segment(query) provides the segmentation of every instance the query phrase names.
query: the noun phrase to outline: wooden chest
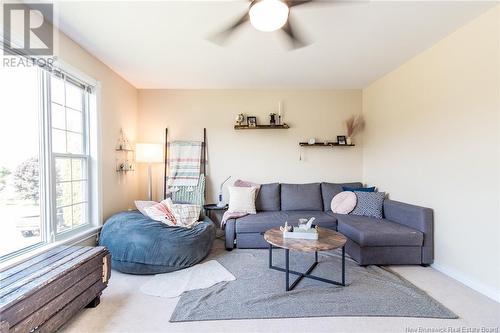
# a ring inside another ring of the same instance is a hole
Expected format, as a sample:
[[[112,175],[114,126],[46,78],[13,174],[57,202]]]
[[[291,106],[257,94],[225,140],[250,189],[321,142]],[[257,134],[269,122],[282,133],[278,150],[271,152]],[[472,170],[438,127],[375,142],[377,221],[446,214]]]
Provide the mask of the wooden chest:
[[[13,267],[0,273],[0,332],[54,332],[78,312],[86,306],[97,306],[102,292],[106,287],[110,276],[111,256],[105,247],[60,246]]]

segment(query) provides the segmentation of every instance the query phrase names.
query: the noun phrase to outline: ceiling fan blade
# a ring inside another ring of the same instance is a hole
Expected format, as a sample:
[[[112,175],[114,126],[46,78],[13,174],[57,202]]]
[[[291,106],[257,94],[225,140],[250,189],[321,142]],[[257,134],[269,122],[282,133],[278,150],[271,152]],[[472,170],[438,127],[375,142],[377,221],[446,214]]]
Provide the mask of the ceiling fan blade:
[[[231,34],[243,24],[249,21],[249,15],[247,11],[246,13],[233,23],[230,25],[225,29],[210,37],[211,38],[208,39],[217,44],[223,44]]]
[[[293,7],[302,5],[307,4],[315,1],[313,0],[285,0],[286,3],[289,7]]]
[[[234,23],[224,30],[224,32],[229,32],[229,33],[236,29],[243,24],[248,21],[250,20],[248,12],[247,12],[237,20]]]
[[[290,16],[285,24],[281,29],[286,33],[291,43],[292,49],[296,49],[304,47],[310,44],[298,36],[292,25]]]
[[[370,3],[371,0],[284,0],[285,2],[290,8],[303,5],[305,4],[326,5],[347,5],[366,4]]]

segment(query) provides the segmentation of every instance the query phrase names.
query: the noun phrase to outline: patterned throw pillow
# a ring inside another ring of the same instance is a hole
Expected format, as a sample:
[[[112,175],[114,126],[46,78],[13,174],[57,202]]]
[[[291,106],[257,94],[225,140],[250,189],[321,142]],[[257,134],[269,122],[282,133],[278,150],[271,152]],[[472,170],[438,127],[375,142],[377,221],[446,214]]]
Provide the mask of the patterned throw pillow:
[[[197,205],[189,204],[174,204],[170,198],[163,201],[162,200],[162,204],[166,205],[173,215],[175,217],[176,225],[182,227],[190,228],[198,224],[200,216],[201,206]]]
[[[385,196],[385,192],[354,192],[357,197],[357,203],[355,209],[350,213],[353,215],[357,215],[371,217],[379,219],[382,219],[383,215],[382,212],[383,208],[383,204]]]
[[[172,212],[167,205],[162,202],[156,203],[148,207],[144,208],[145,215],[152,219],[166,224],[170,226],[174,226],[178,224]]]

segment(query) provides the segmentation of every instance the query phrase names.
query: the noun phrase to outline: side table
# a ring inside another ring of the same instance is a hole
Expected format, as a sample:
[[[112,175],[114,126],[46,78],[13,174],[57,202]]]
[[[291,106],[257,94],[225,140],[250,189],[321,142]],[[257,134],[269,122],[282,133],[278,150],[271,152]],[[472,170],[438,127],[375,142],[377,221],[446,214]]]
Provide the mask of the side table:
[[[210,218],[218,226],[219,230],[221,226],[222,214],[220,214],[228,209],[228,205],[226,203],[226,205],[222,207],[218,207],[217,204],[207,204],[203,206],[203,208],[206,216]],[[215,218],[211,216],[212,214],[213,212],[215,216]]]

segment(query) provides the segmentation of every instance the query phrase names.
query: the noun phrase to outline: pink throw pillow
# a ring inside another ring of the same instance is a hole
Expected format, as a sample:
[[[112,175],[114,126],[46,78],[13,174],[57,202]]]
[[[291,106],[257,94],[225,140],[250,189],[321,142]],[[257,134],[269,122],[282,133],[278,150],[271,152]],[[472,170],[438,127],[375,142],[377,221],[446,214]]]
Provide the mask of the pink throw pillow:
[[[248,181],[246,181],[238,179],[238,180],[235,181],[233,185],[235,187],[254,187],[256,188],[255,199],[258,195],[258,194],[261,185],[259,184]]]
[[[344,214],[348,214],[353,211],[357,203],[357,198],[355,193],[350,191],[343,191],[333,197],[331,204],[331,208],[333,213]]]
[[[145,208],[146,216],[152,219],[153,220],[161,222],[171,226],[173,226],[177,225],[177,223],[176,219],[171,211],[167,205],[162,202],[158,203],[156,203],[153,205],[149,207]]]

